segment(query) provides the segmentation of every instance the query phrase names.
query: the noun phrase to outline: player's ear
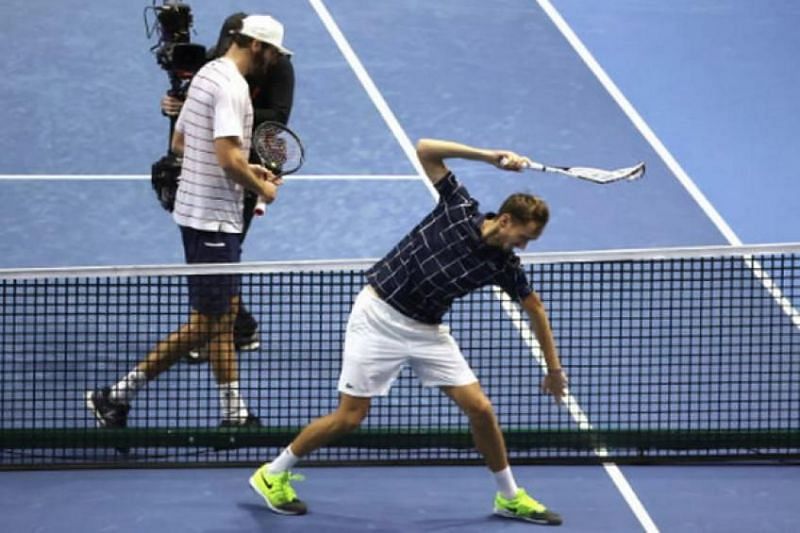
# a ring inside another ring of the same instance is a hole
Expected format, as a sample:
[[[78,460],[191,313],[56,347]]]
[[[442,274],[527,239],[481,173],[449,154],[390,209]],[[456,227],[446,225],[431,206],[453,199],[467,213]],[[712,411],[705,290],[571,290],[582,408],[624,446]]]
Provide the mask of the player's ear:
[[[500,227],[504,228],[508,227],[511,223],[512,222],[512,218],[510,214],[508,213],[503,213],[499,215],[498,214],[497,220],[500,226]]]

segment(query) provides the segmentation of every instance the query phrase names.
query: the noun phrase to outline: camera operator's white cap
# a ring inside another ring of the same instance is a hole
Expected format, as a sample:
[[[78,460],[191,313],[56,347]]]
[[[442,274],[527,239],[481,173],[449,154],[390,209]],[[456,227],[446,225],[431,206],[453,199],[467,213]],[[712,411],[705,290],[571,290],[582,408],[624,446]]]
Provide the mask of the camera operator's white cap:
[[[262,15],[251,15],[244,18],[242,24],[242,28],[239,33],[265,43],[272,45],[283,55],[292,55],[291,51],[282,46],[284,31],[283,25],[275,19],[270,16]]]

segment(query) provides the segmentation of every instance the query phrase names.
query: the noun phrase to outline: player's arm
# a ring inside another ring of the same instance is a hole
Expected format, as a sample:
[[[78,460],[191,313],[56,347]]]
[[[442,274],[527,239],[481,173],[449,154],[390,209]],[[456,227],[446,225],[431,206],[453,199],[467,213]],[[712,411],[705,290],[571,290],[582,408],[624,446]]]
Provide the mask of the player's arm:
[[[520,304],[529,317],[532,329],[544,355],[548,370],[542,384],[542,390],[547,393],[552,394],[559,402],[566,393],[567,378],[562,368],[545,308],[536,292],[532,292],[521,300]]]
[[[266,169],[257,165],[250,165],[242,153],[239,137],[217,137],[214,141],[216,155],[220,166],[228,178],[262,197],[265,203],[270,203],[274,201],[277,195],[277,188],[279,181]]]
[[[504,170],[513,170],[517,171],[522,169],[528,159],[510,151],[486,149],[474,147],[452,141],[429,139],[422,139],[417,142],[416,150],[417,156],[428,178],[434,185],[446,176],[449,171],[443,160],[453,158],[486,162]]]

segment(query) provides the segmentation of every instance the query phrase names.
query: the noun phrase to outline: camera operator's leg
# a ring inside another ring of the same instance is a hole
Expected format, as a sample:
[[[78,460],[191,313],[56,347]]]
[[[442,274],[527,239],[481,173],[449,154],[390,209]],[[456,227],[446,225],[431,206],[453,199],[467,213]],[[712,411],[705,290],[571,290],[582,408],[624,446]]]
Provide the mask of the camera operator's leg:
[[[258,323],[252,315],[240,300],[239,308],[234,327],[234,342],[237,350],[244,351],[252,351],[257,350],[260,346],[260,334],[258,328]]]

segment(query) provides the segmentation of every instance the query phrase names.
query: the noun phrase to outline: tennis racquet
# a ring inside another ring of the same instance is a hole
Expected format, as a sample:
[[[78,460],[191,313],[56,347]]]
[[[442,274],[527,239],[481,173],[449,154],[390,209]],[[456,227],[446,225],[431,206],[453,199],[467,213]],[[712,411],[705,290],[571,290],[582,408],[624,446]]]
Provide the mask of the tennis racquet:
[[[645,164],[640,162],[634,166],[610,170],[590,167],[564,167],[550,166],[530,160],[523,168],[530,170],[543,172],[554,173],[585,180],[595,183],[604,184],[620,181],[627,181],[639,179],[645,174]]]
[[[252,143],[256,153],[261,161],[262,165],[272,172],[275,176],[284,176],[297,172],[302,166],[304,162],[304,148],[298,136],[288,128],[280,123],[268,121],[258,125],[252,136]],[[266,213],[266,204],[260,198],[254,210],[254,215],[261,216]]]

